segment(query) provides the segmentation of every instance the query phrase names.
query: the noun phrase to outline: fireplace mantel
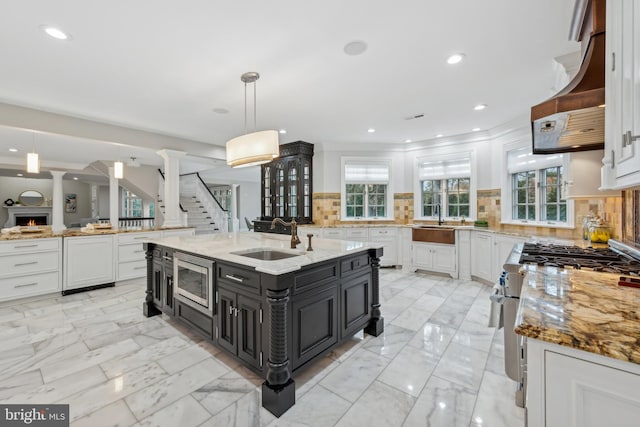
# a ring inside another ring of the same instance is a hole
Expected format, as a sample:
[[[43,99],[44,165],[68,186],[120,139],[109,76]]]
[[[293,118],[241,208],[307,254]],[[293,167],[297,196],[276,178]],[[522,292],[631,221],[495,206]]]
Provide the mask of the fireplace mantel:
[[[4,227],[12,227],[16,225],[16,217],[23,217],[32,215],[43,216],[43,215],[47,217],[47,225],[51,224],[52,207],[46,206],[28,206],[21,205],[17,206],[4,206],[8,211],[8,217],[7,221],[4,225]]]

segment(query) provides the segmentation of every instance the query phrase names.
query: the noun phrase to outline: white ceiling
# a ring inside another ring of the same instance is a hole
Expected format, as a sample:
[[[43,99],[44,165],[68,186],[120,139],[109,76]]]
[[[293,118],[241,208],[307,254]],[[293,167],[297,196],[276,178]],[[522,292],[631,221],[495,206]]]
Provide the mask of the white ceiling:
[[[240,74],[256,70],[261,76],[257,83],[257,129],[287,129],[280,142],[303,140],[329,147],[350,144],[389,143],[399,144],[432,139],[439,133],[449,136],[468,133],[473,128],[489,129],[529,112],[530,107],[551,96],[555,80],[553,58],[580,49],[578,44],[567,40],[574,1],[452,0],[328,0],[313,3],[296,0],[227,2],[210,0],[62,1],[38,0],[4,1],[0,5],[0,102],[19,105],[223,146],[228,139],[244,133],[243,90]],[[162,164],[154,149],[109,145],[88,140],[38,134],[35,141],[44,161],[84,162],[136,156],[144,164]],[[6,157],[9,145],[20,140],[26,150],[33,144],[31,132],[0,128],[0,157]],[[71,41],[54,40],[39,30],[41,25],[53,25],[72,35]],[[347,56],[342,48],[353,40],[364,40],[369,48],[360,56]],[[455,67],[446,63],[447,56],[462,51],[466,59]],[[489,105],[485,111],[472,110],[479,103]],[[406,117],[424,113],[423,118],[406,121]],[[229,114],[214,113],[215,108],[229,109]]]

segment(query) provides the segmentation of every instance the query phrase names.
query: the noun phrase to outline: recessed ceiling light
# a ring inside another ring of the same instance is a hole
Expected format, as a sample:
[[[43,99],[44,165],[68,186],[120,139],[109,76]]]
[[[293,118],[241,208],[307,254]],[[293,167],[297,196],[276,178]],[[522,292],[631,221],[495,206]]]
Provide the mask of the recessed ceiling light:
[[[22,177],[24,175],[21,173],[17,173],[18,178],[19,177]]]
[[[40,27],[40,28],[49,36],[59,40],[68,40],[72,37],[59,29],[54,27],[44,25]]]
[[[410,143],[413,141],[411,139],[407,139],[406,138],[405,143]]]
[[[443,134],[438,134],[437,133],[436,138],[440,138],[444,136]]]
[[[374,133],[376,130],[373,128],[369,128],[368,131],[370,133]]]
[[[287,133],[286,129],[280,129],[279,132],[281,134],[285,134]]]
[[[78,177],[72,177],[74,178],[72,179],[77,181],[78,179]]]
[[[353,41],[346,44],[343,49],[346,55],[355,56],[359,55],[363,53],[367,50],[367,46],[366,42],[359,40],[355,40],[357,41]]]
[[[213,110],[212,111],[218,114],[228,114],[229,112],[229,110],[225,108],[213,108]]]
[[[12,152],[16,152],[19,151],[15,148],[9,148],[9,151]]]
[[[479,104],[474,107],[474,110],[479,111],[483,110],[487,108],[487,105],[485,104]]]
[[[464,59],[465,55],[461,53],[457,53],[459,54],[454,54],[448,57],[447,59],[447,63],[452,65],[460,62]]]
[[[473,132],[480,131],[481,129],[477,127],[472,129]]]

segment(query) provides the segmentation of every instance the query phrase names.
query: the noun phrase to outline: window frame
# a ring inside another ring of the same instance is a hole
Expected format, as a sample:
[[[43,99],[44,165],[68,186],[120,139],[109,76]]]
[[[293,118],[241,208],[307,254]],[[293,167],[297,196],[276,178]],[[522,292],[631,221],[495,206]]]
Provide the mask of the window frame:
[[[570,156],[565,153],[562,157],[562,160],[558,160],[557,164],[544,164],[533,167],[527,171],[533,171],[535,174],[536,185],[535,190],[535,219],[531,220],[517,219],[513,218],[514,208],[513,197],[514,193],[513,188],[513,177],[517,172],[509,172],[508,156],[509,152],[516,150],[522,150],[532,147],[531,139],[527,140],[521,140],[509,143],[503,145],[502,156],[503,173],[502,178],[501,217],[501,224],[570,229],[575,228],[574,211],[574,203],[572,199],[566,198],[567,190],[567,179],[569,168]],[[562,166],[562,175],[559,186],[561,194],[565,195],[566,222],[555,220],[542,219],[543,208],[542,171],[550,168]]]
[[[434,215],[429,216],[424,214],[423,207],[423,182],[428,180],[420,180],[420,165],[426,162],[440,162],[453,161],[463,159],[469,159],[470,167],[470,171],[469,176],[458,176],[432,180],[440,182],[440,208],[442,212],[442,220],[447,221],[460,221],[463,216],[449,216],[448,191],[448,180],[466,178],[470,179],[468,194],[469,192],[469,215],[464,217],[466,221],[474,221],[477,217],[477,182],[476,155],[475,150],[448,154],[423,156],[416,158],[414,165],[414,220],[438,221],[438,215],[437,210],[433,209]]]
[[[341,197],[341,208],[340,217],[341,221],[388,221],[394,219],[393,186],[392,188],[393,178],[392,158],[370,157],[341,157],[341,187],[340,191]],[[369,181],[347,180],[345,176],[346,168],[350,164],[356,164],[384,166],[388,169],[388,179],[386,182],[380,181]],[[347,195],[346,188],[347,184],[364,184],[363,202],[362,207],[364,216],[352,217],[347,217]],[[385,216],[369,216],[369,210],[368,201],[369,197],[368,190],[369,185],[386,185],[386,193],[384,198],[385,206]]]
[[[127,218],[143,218],[145,214],[144,203],[142,197],[135,196],[135,193],[123,188],[122,190],[122,194],[121,213],[122,217]],[[140,200],[140,216],[132,216],[128,214],[133,212],[133,209],[130,208],[131,203],[127,203],[135,200]]]

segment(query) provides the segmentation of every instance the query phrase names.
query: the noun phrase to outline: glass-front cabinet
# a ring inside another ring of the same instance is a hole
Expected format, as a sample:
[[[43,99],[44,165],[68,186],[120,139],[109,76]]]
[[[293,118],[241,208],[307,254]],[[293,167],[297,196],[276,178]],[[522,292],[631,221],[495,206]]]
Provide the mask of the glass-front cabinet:
[[[262,191],[261,198],[261,221],[254,221],[255,231],[271,231],[270,222],[275,218],[280,218],[289,223],[292,219],[301,224],[312,224],[312,166],[313,144],[300,141],[280,145],[280,156],[271,162],[261,166],[261,187]],[[286,228],[279,226],[275,231],[283,233],[288,232]]]

